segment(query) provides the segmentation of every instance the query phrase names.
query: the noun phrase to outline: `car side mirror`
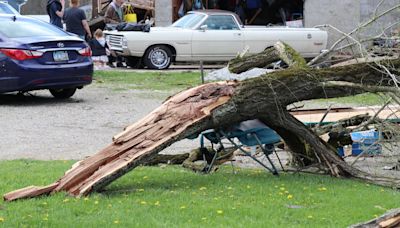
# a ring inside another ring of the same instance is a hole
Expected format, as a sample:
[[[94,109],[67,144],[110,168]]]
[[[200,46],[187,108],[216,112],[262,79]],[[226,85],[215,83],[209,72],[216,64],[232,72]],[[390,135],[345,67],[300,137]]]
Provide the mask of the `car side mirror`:
[[[201,25],[200,28],[201,31],[202,29],[203,33],[206,29],[207,31],[208,26],[206,25]]]

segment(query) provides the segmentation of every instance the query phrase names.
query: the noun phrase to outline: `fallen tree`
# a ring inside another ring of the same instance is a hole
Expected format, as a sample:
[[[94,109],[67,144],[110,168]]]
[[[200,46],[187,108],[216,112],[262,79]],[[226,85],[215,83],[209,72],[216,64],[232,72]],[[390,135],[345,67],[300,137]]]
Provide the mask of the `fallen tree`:
[[[400,74],[400,58],[386,59],[376,62],[372,61],[341,66],[333,68],[315,69],[303,64],[294,64],[287,69],[264,75],[260,77],[239,82],[235,81],[218,82],[206,84],[181,92],[167,100],[158,108],[114,137],[111,144],[96,154],[78,162],[57,181],[49,186],[41,187],[29,187],[3,195],[6,201],[63,191],[73,196],[82,196],[101,189],[116,179],[138,166],[150,160],[162,150],[177,141],[212,128],[223,128],[241,121],[257,118],[273,129],[281,136],[292,152],[303,156],[298,156],[298,165],[305,166],[318,163],[327,168],[332,176],[341,177],[353,177],[384,186],[400,188],[400,179],[395,179],[384,177],[379,177],[363,172],[349,165],[338,156],[334,148],[324,141],[315,133],[289,113],[287,106],[295,102],[312,99],[348,96],[374,90],[399,94],[399,89],[393,86],[393,77],[380,69],[390,69],[393,75]]]

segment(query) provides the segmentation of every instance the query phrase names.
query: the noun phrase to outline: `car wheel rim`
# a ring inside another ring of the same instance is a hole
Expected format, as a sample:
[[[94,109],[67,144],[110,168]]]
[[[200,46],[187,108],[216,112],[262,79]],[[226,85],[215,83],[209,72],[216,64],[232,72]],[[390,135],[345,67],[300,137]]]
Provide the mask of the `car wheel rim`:
[[[156,49],[152,51],[150,55],[150,60],[153,65],[158,68],[163,68],[168,65],[168,64],[170,60],[168,55],[166,51],[162,49]]]

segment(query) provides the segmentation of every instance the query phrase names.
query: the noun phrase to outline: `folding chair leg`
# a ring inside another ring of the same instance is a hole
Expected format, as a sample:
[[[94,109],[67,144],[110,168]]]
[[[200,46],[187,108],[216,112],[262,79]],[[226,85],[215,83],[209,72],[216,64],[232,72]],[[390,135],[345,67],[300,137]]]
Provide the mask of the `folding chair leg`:
[[[267,159],[271,165],[273,170],[273,174],[276,175],[278,175],[278,172],[275,166],[270,158],[267,153],[266,149],[262,144],[260,140],[256,134],[253,134],[253,138],[254,136],[257,141],[260,147],[263,151]]]
[[[246,151],[238,145],[232,140],[230,138],[226,137],[235,147],[243,152],[243,153],[251,158],[262,166],[273,174],[275,175],[279,175],[278,174],[276,170],[272,170],[272,169],[268,167],[256,158],[252,156],[249,152]]]
[[[214,164],[218,155],[218,151],[216,150],[215,149],[215,153],[210,164],[207,165],[206,168],[205,172],[208,173],[211,171]],[[221,139],[218,133],[219,132],[216,132],[216,136],[218,141],[220,144],[222,150],[225,150],[221,141]]]
[[[285,170],[279,157],[276,151],[275,147],[274,146],[273,151],[275,154],[282,169],[282,171],[286,171]]]

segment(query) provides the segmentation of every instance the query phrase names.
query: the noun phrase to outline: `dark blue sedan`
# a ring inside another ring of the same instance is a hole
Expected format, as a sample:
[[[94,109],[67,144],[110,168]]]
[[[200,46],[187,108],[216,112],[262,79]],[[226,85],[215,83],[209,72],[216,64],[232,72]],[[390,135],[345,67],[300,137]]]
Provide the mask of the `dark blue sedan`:
[[[91,59],[91,51],[87,44],[81,39],[75,36],[71,35],[52,25],[35,19],[21,16],[0,15],[0,93],[15,92],[23,92],[42,89],[49,89],[50,93],[56,98],[64,99],[72,96],[75,92],[77,88],[82,88],[92,82],[93,68],[93,63]]]

